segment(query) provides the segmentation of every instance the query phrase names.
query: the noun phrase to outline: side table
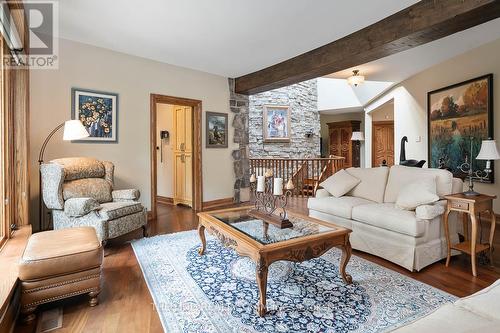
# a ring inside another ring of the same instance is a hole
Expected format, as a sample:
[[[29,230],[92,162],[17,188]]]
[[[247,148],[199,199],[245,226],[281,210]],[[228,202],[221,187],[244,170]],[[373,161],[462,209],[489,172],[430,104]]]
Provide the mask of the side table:
[[[493,201],[497,197],[482,194],[474,196],[467,196],[462,193],[446,195],[447,203],[447,208],[443,218],[446,238],[447,242],[447,253],[446,268],[449,265],[452,249],[457,250],[470,255],[471,257],[472,272],[473,276],[477,276],[476,261],[476,254],[484,251],[489,250],[490,260],[492,264],[493,239],[495,230],[496,219],[493,209]],[[465,241],[455,244],[451,244],[448,223],[448,217],[451,211],[458,211],[462,216]],[[476,215],[487,211],[491,219],[491,223],[489,239],[489,243],[481,244],[477,244],[478,223]],[[469,239],[468,232],[468,219],[469,215],[471,222],[471,234]]]

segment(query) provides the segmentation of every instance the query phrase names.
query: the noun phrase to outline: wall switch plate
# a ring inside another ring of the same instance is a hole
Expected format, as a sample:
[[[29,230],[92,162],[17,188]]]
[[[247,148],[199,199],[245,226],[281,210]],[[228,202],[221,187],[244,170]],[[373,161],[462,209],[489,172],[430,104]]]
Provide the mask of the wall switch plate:
[[[420,136],[416,136],[416,142],[421,142],[422,141],[422,137]]]

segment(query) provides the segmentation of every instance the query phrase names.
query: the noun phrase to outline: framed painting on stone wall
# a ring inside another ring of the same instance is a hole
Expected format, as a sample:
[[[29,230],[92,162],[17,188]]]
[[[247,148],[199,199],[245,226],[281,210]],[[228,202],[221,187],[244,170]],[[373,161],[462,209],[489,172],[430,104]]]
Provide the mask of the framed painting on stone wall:
[[[228,148],[228,114],[223,113],[211,112],[206,112],[206,148]]]
[[[266,143],[283,142],[285,143],[290,142],[290,136],[291,112],[289,107],[287,106],[265,105],[263,108],[263,141]]]
[[[466,174],[460,169],[466,169],[464,163],[473,163],[473,170],[484,170],[486,166],[486,161],[475,159],[480,150],[482,140],[493,138],[493,74],[483,76],[436,90],[428,93],[428,144],[429,164],[431,168],[446,168],[452,171],[455,177],[465,178]],[[481,181],[490,183],[494,182],[493,172],[489,178]],[[472,143],[472,162],[471,157],[471,141]]]
[[[77,141],[82,142],[117,142],[118,139],[117,134],[118,94],[114,93],[110,93],[84,89],[72,88],[72,119],[79,119],[91,136]]]

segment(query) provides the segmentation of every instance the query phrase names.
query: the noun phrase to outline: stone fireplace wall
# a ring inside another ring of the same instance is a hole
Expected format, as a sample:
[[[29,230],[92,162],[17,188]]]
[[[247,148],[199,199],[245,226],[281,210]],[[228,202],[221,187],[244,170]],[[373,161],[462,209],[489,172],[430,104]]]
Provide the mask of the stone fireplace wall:
[[[235,93],[234,88],[234,79],[229,79],[230,99],[230,111],[235,114],[233,120],[232,125],[234,132],[233,141],[239,145],[238,149],[232,151],[233,164],[233,168],[235,176],[234,191],[234,201],[238,203],[238,202],[250,201],[250,185],[249,180],[250,176],[249,171],[250,169],[248,144],[249,146],[249,132],[248,127],[249,123],[248,119],[249,111],[249,96]]]
[[[285,87],[249,96],[249,156],[253,158],[269,158],[273,157],[278,158],[297,158],[320,157],[320,118],[317,104],[318,100],[317,85],[317,80],[314,79]],[[289,106],[291,110],[291,139],[289,143],[264,143],[263,138],[263,111],[265,105],[270,105]],[[313,136],[307,138],[306,134],[310,130]]]

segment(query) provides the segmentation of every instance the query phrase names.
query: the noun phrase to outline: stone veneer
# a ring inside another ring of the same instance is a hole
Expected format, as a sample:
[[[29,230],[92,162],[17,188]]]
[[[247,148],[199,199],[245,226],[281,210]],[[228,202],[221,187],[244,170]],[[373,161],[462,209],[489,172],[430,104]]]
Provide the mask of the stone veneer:
[[[234,130],[233,142],[239,144],[239,148],[232,151],[233,167],[235,176],[234,191],[234,201],[239,202],[250,201],[250,185],[249,180],[250,176],[249,172],[250,169],[248,147],[249,141],[248,119],[249,111],[249,96],[235,93],[234,88],[234,79],[229,79],[230,99],[230,110],[234,115],[232,126]]]
[[[320,119],[317,104],[317,80],[311,80],[285,87],[249,96],[235,93],[234,88],[234,79],[229,79],[230,99],[230,111],[235,114],[232,124],[234,131],[233,142],[239,145],[238,149],[232,151],[233,167],[235,176],[234,191],[234,202],[248,201],[250,197],[250,186],[249,182],[250,172],[249,157],[256,158],[286,157],[295,158],[320,157]],[[264,105],[274,105],[289,106],[291,110],[291,139],[289,143],[263,143],[263,109]],[[307,138],[306,133],[311,130],[313,135]]]
[[[269,158],[273,157],[280,158],[299,158],[320,157],[320,118],[317,105],[317,80],[314,79],[285,87],[249,96],[249,156],[252,158]],[[263,110],[265,105],[270,105],[289,106],[291,110],[291,139],[289,143],[263,143]],[[306,134],[308,131],[312,131],[312,136],[307,138]]]

